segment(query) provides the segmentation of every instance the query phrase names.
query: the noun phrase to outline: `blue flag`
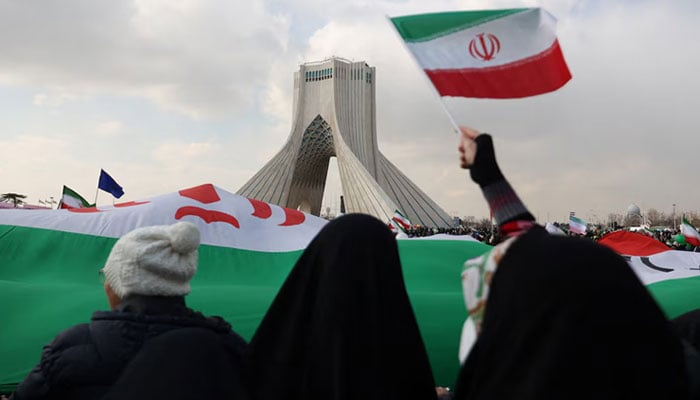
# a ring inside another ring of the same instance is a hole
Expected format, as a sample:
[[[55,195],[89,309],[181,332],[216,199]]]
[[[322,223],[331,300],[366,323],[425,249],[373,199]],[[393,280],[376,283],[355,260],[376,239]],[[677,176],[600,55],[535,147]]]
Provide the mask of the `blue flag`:
[[[104,191],[111,193],[117,199],[121,197],[124,193],[123,188],[107,173],[102,168],[99,179],[98,188]]]

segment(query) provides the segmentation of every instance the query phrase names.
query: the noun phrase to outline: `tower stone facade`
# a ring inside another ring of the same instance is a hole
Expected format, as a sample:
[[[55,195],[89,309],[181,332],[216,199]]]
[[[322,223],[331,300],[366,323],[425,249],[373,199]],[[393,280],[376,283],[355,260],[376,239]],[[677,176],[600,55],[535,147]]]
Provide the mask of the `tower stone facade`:
[[[335,57],[323,61],[303,64],[294,75],[293,119],[291,132],[284,146],[267,164],[239,189],[238,194],[263,201],[320,215],[330,157],[336,157],[347,213],[356,212],[369,214],[387,222],[398,208],[412,223],[432,227],[451,227],[451,218],[379,151],[377,143],[375,95],[376,71],[364,62],[352,62]]]

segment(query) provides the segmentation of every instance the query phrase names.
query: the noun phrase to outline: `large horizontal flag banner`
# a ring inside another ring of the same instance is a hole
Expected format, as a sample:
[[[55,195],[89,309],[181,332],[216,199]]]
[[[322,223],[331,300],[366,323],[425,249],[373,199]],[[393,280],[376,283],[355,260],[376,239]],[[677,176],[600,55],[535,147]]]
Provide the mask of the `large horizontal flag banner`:
[[[552,15],[540,8],[512,9],[452,12],[403,16],[390,19],[418,63],[424,70],[441,96],[481,98],[519,98],[542,94],[556,90],[570,80],[571,76],[556,36],[556,20]]]
[[[673,250],[659,241],[640,233],[617,231],[606,235],[599,240],[600,244],[610,247],[623,256],[639,278],[647,287],[669,317],[672,318],[691,310],[700,308],[700,253],[696,252]]]
[[[188,221],[196,224],[202,233],[198,271],[192,283],[192,292],[186,298],[190,306],[207,314],[223,316],[245,339],[251,337],[282,283],[305,247],[326,222],[321,218],[233,194],[211,184],[206,184],[151,198],[107,206],[58,210],[3,210],[0,214],[0,380],[0,390],[11,390],[40,359],[42,347],[70,325],[89,321],[93,311],[109,308],[97,273],[118,237],[138,227]],[[426,345],[437,381],[443,385],[452,385],[459,366],[457,355],[461,328],[466,314],[459,277],[464,260],[482,254],[490,247],[472,240],[452,240],[444,235],[438,240],[402,240],[398,242],[406,284]]]
[[[245,339],[251,337],[284,280],[303,250],[326,222],[321,218],[233,194],[210,184],[207,184],[152,198],[109,206],[58,210],[3,210],[0,214],[0,358],[0,391],[11,391],[40,359],[42,346],[71,325],[88,321],[93,311],[109,308],[98,274],[118,237],[140,226],[171,224],[180,220],[196,223],[202,234],[198,271],[192,283],[192,291],[186,300],[190,306],[207,314],[223,316]],[[466,314],[460,277],[464,260],[481,255],[491,248],[466,236],[450,238],[444,234],[428,238],[398,240],[398,244],[407,288],[428,352],[437,384],[444,386],[453,385],[459,366],[457,354],[463,325]],[[630,263],[670,318],[698,307],[700,303],[700,253],[668,251],[657,248],[652,253],[643,255],[636,246],[620,246],[619,253],[627,255]]]

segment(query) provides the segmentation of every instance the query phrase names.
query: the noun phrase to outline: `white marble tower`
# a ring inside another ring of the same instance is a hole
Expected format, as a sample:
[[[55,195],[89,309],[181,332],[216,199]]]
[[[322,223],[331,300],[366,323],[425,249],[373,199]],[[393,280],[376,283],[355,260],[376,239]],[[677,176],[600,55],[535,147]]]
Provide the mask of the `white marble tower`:
[[[451,227],[451,218],[433,201],[390,162],[378,149],[376,131],[375,85],[376,81],[375,69],[364,62],[352,62],[335,57],[323,61],[303,64],[294,75],[294,99],[292,128],[286,144],[266,165],[238,190],[239,195],[319,215],[325,186],[330,157],[336,156],[347,213],[356,212],[373,215],[387,222],[398,208],[412,223],[432,227]]]

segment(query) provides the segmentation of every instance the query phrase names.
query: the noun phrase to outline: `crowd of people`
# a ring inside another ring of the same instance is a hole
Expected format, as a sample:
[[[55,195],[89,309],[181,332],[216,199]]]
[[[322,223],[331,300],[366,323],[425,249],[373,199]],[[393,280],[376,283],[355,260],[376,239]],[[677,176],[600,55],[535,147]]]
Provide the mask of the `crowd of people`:
[[[469,307],[466,313],[474,322],[478,335],[471,350],[465,355],[453,391],[436,388],[426,350],[405,288],[396,240],[386,224],[368,215],[348,214],[326,224],[300,256],[248,344],[243,340],[228,322],[216,317],[207,317],[187,307],[185,299],[197,267],[198,229],[185,221],[170,226],[142,227],[121,237],[114,246],[104,266],[104,288],[111,310],[94,312],[90,322],[66,329],[44,348],[40,360],[11,397],[17,399],[221,398],[263,400],[305,399],[420,400],[446,398],[461,400],[513,399],[697,399],[700,367],[697,312],[685,315],[673,326],[621,256],[591,240],[549,234],[533,217],[500,171],[490,136],[463,127],[459,148],[461,165],[481,189],[498,225],[500,242],[482,257],[467,262],[461,278]]]
[[[406,236],[410,238],[417,237],[429,237],[437,234],[458,235],[468,235],[481,242],[488,244],[494,244],[498,242],[498,227],[494,226],[490,229],[485,229],[481,227],[460,225],[452,228],[434,227],[433,228],[420,225],[412,225],[405,232]],[[650,237],[666,245],[673,250],[690,251],[696,251],[695,247],[688,244],[683,241],[679,241],[678,238],[681,233],[679,230],[665,229],[660,229],[650,230],[635,230],[638,234]],[[585,233],[581,236],[596,241],[608,234],[620,230],[629,230],[625,226],[615,229],[601,225],[589,225]],[[576,236],[580,235],[570,232],[568,224],[555,222],[551,224],[565,235]]]

